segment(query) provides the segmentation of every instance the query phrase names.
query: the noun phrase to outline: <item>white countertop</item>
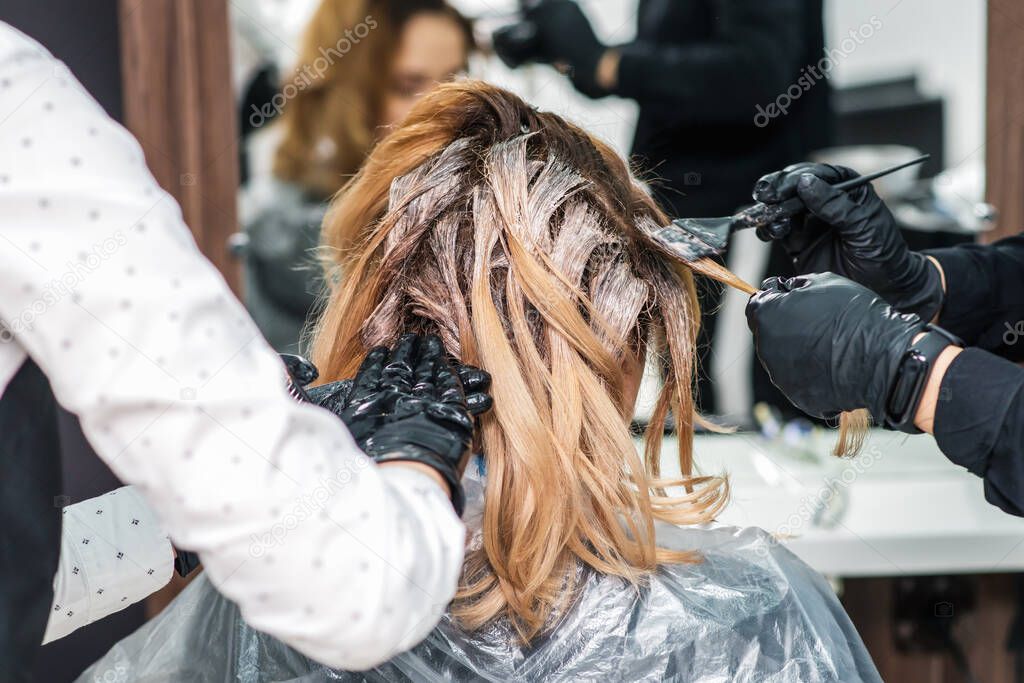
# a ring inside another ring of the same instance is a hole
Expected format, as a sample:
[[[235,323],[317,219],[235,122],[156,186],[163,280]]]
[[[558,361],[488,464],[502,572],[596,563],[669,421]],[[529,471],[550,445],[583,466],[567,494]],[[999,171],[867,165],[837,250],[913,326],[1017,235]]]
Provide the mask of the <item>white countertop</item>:
[[[1024,519],[1008,515],[985,501],[980,479],[945,459],[930,436],[909,436],[879,430],[872,433],[859,457],[844,461],[827,454],[836,432],[829,432],[812,451],[822,454],[800,456],[797,449],[771,444],[751,434],[705,435],[695,437],[694,459],[701,473],[730,473],[733,499],[720,519],[725,525],[758,526],[781,537],[796,554],[824,574],[841,577],[910,575],[919,574],[1008,572],[1024,570]],[[668,437],[662,447],[663,474],[678,473],[674,438]]]

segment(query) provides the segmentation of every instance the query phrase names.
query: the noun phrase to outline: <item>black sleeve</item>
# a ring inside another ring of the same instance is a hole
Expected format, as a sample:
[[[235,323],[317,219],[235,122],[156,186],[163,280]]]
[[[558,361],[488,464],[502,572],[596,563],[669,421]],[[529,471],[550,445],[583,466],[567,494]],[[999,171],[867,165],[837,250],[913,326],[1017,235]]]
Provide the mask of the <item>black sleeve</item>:
[[[947,292],[938,324],[960,336],[970,346],[976,346],[1015,360],[1024,360],[1024,234],[987,245],[973,244],[922,252],[939,260],[945,273]]]
[[[1013,515],[1024,516],[1024,368],[980,349],[965,349],[950,365],[942,382],[935,415],[934,432],[939,447],[950,460],[984,479],[985,498],[992,504]]]
[[[766,106],[793,85],[804,90],[798,82],[799,56],[802,52],[800,3],[795,0],[723,0],[715,4],[715,31],[705,42],[676,45],[640,41],[620,47],[621,57],[616,94],[637,100],[642,107],[670,108],[681,121],[693,123],[722,122],[750,122],[754,120],[757,103]]]

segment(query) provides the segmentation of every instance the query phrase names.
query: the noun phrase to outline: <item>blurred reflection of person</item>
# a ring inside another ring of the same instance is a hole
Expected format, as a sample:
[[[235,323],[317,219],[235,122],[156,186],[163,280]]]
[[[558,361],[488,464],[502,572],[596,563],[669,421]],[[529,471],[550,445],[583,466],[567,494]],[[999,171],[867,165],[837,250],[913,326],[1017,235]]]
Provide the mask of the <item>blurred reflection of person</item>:
[[[400,122],[412,106],[437,83],[449,81],[465,70],[473,43],[471,24],[443,0],[322,0],[303,37],[295,70],[270,102],[252,111],[260,113],[253,123],[261,123],[280,112],[279,121],[268,131],[279,136],[273,157],[271,177],[255,181],[243,201],[243,215],[249,242],[245,283],[247,307],[269,342],[279,351],[297,352],[303,327],[311,315],[320,286],[314,251],[319,242],[319,231],[328,200],[357,170],[384,130]]]
[[[575,88],[591,98],[615,95],[635,100],[641,107],[632,152],[660,180],[655,189],[663,206],[675,216],[725,216],[750,201],[750,179],[791,163],[831,143],[831,117],[821,0],[639,0],[636,39],[624,45],[606,46],[596,36],[588,20],[574,0],[544,0],[526,14],[538,29],[538,61],[567,65]],[[718,291],[709,291],[704,294],[702,329],[699,366],[708,371]],[[700,405],[705,410],[714,410],[714,391],[706,371],[698,378]],[[792,269],[782,251],[769,262],[769,272],[776,274]]]

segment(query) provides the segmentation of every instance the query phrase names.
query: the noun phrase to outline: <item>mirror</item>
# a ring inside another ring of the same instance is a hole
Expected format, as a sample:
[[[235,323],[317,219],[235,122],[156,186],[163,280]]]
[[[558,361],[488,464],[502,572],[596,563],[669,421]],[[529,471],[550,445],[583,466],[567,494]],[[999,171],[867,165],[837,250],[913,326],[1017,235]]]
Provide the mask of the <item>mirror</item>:
[[[927,165],[876,182],[876,189],[887,197],[913,249],[970,241],[991,225],[991,208],[984,205],[984,106],[986,14],[984,4],[926,0],[802,1],[792,39],[805,47],[794,59],[791,77],[764,99],[748,103],[751,122],[767,131],[787,126],[801,108],[821,107],[813,125],[787,131],[801,157],[767,153],[775,139],[752,132],[743,144],[722,136],[723,123],[695,118],[681,128],[673,128],[673,115],[640,98],[610,97],[590,99],[578,93],[570,79],[551,66],[530,64],[512,70],[491,52],[491,32],[520,20],[518,0],[452,0],[451,5],[472,23],[477,48],[462,61],[456,19],[433,25],[419,38],[447,57],[431,63],[406,50],[403,74],[381,72],[372,79],[401,90],[404,77],[409,95],[429,81],[468,74],[510,89],[542,109],[562,114],[604,139],[624,155],[643,152],[637,160],[644,177],[656,180],[655,188],[680,215],[721,215],[749,202],[749,189],[759,175],[803,158],[847,165],[865,173],[925,152],[932,155]],[[328,189],[293,164],[284,179],[279,155],[284,127],[277,116],[302,97],[303,82],[286,80],[303,58],[303,35],[321,0],[232,1],[234,80],[245,138],[239,212],[246,229],[237,246],[246,253],[246,289],[251,310],[275,347],[295,351],[301,346],[298,330],[311,307],[317,283],[310,272],[297,270],[295,260],[314,247]],[[753,406],[760,401],[777,408],[777,419],[796,417],[798,413],[775,391],[754,358],[743,312],[747,295],[729,291],[721,300],[709,293],[704,324],[715,328],[710,352],[702,356],[704,409],[730,424],[757,429]],[[686,36],[723,30],[707,2],[680,3],[672,12],[691,12],[685,30],[651,24],[659,2],[580,0],[599,40],[610,46],[629,44],[639,34],[686,46],[712,39]],[[385,27],[370,14],[348,17],[321,38],[301,68],[310,87],[330,69],[357,71]],[[728,265],[747,282],[759,283],[767,274],[786,274],[786,255],[759,242],[751,233],[738,233],[728,256]],[[322,162],[337,181],[358,166],[358,158],[339,165],[324,160],[346,155],[338,136],[323,136],[296,153],[306,170]],[[332,111],[339,121],[355,112],[372,118],[359,91],[347,91],[346,107]],[[648,373],[636,418],[643,423],[660,380]],[[387,116],[380,115],[365,135],[377,137],[387,128]],[[724,79],[707,88],[710,102],[732,84]],[[672,157],[683,154],[693,168],[672,170]],[[339,4],[350,9],[370,6],[356,1]],[[675,132],[687,138],[662,145]]]

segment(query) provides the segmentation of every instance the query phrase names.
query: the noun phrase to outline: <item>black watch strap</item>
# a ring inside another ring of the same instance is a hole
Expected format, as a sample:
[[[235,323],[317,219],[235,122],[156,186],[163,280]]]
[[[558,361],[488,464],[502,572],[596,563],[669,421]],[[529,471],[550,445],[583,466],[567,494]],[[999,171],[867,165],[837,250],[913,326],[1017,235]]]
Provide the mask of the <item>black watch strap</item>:
[[[938,356],[949,346],[963,346],[964,342],[952,333],[936,325],[928,324],[925,328],[926,334],[911,345],[905,353],[889,395],[887,403],[887,413],[884,420],[885,428],[912,434],[918,434],[922,432],[915,426],[914,421],[930,372]]]

